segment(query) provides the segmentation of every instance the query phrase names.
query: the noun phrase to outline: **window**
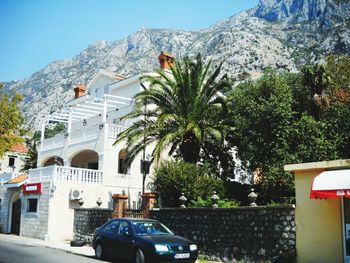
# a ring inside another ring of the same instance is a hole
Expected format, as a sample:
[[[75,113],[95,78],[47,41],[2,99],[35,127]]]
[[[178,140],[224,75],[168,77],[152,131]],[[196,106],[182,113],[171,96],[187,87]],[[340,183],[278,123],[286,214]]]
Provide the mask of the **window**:
[[[2,208],[2,199],[0,199],[0,212]]]
[[[130,230],[129,225],[127,222],[123,221],[122,221],[119,226],[119,229],[118,234],[121,235],[128,235],[130,234]]]
[[[115,234],[117,232],[117,228],[119,223],[119,221],[112,221],[111,223],[105,226],[104,231],[109,233],[111,234]]]
[[[8,166],[12,167],[15,166],[15,157],[13,157],[9,156],[9,161]]]
[[[38,199],[36,198],[29,198],[27,201],[27,212],[37,212],[38,204]]]
[[[128,153],[126,149],[121,149],[118,155],[118,173],[123,174],[127,174],[129,169],[129,167],[127,165],[127,159]]]

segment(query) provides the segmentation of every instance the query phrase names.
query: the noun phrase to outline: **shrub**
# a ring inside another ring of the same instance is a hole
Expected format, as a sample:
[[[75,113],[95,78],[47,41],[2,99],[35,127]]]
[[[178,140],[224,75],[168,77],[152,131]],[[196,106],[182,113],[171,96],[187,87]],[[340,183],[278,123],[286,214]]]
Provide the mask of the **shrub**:
[[[208,169],[205,165],[199,167],[193,164],[182,161],[162,161],[155,169],[153,177],[153,186],[156,192],[160,195],[161,201],[163,207],[178,207],[180,204],[178,200],[182,193],[184,193],[188,203],[192,200],[196,200],[199,198],[205,199],[213,194],[215,190],[220,196],[224,196],[224,185],[222,180],[214,178],[208,174]]]
[[[235,200],[230,200],[226,198],[222,199],[219,199],[217,205],[221,208],[230,208],[237,207],[240,205],[239,201]],[[190,205],[192,207],[210,207],[212,206],[212,202],[209,196],[205,199],[203,199],[199,197],[196,201],[192,201]]]

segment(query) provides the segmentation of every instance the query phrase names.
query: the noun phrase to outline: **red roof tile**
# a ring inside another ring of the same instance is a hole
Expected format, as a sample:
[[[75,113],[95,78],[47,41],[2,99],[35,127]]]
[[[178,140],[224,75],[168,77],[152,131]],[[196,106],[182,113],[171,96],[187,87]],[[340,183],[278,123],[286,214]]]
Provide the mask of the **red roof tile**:
[[[18,143],[14,145],[10,150],[10,151],[14,152],[23,153],[27,153],[28,151],[28,149],[26,145],[22,143]]]
[[[18,176],[10,180],[11,181],[6,182],[6,184],[13,184],[20,183],[26,180],[28,177],[27,175],[21,175],[19,176]]]

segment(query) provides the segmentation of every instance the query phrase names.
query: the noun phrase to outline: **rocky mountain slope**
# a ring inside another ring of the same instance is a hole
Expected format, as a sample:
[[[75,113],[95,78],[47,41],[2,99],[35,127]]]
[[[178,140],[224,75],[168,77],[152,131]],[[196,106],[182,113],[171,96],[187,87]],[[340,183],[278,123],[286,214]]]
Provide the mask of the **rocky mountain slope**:
[[[162,50],[172,53],[179,58],[199,52],[216,63],[225,59],[224,72],[228,72],[233,77],[239,79],[249,75],[254,78],[261,75],[261,71],[267,67],[293,71],[303,64],[319,60],[324,54],[333,53],[343,53],[350,54],[350,6],[349,1],[321,0],[261,0],[257,7],[234,16],[203,30],[191,31],[168,29],[142,29],[121,40],[112,42],[102,41],[94,43],[73,58],[54,62],[24,80],[15,82],[5,83],[7,91],[15,90],[26,96],[21,106],[24,112],[28,126],[37,127],[42,116],[60,107],[74,96],[72,89],[77,83],[87,83],[101,69],[107,69],[128,76],[142,72],[149,71],[158,66],[157,57]]]

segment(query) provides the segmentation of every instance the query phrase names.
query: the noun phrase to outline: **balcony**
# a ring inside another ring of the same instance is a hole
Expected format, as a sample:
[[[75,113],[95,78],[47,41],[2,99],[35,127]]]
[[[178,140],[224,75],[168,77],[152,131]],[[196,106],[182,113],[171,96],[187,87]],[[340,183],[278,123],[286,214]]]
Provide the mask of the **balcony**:
[[[102,184],[103,172],[98,170],[87,169],[68,167],[54,165],[52,166],[42,167],[34,169],[29,170],[29,183],[42,182],[62,182],[68,183],[91,184]]]
[[[97,140],[101,135],[101,131],[104,127],[99,124],[95,124],[97,125],[90,126],[82,129],[74,130],[70,133],[69,138],[63,134],[59,134],[52,138],[49,138],[42,141],[41,151],[53,150],[67,145],[82,143],[93,140]],[[118,134],[125,130],[127,127],[122,126],[118,125],[106,124],[108,128],[108,138],[116,138]]]

